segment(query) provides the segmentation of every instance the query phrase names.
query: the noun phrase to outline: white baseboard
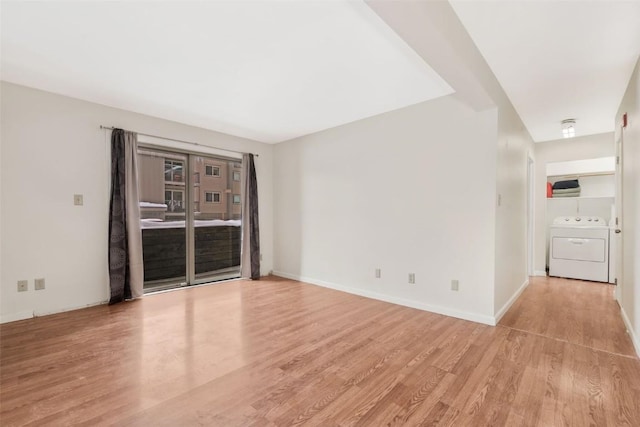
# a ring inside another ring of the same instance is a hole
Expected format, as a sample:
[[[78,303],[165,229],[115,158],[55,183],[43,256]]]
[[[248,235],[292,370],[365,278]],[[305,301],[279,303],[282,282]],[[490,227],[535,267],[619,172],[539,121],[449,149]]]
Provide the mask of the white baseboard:
[[[87,304],[80,306],[67,307],[65,308],[52,311],[34,311],[33,317],[38,317],[45,316],[62,313],[77,310],[95,306],[107,304],[109,300],[104,300],[106,301],[101,301]]]
[[[534,270],[533,275],[535,276],[546,277],[547,275],[546,271],[542,270]]]
[[[498,324],[499,321],[522,293],[526,288],[529,284],[528,278],[502,307],[496,314],[494,324]]]
[[[357,288],[354,288],[311,278],[287,273],[279,271],[273,271],[273,275],[295,280],[309,284],[315,285],[369,298],[391,303],[430,312],[489,325],[495,326],[495,321],[494,317],[471,312],[461,311],[445,307],[433,305],[397,297]]]
[[[34,312],[32,311],[22,311],[24,312],[10,313],[12,314],[2,315],[0,318],[0,323],[5,323],[17,321],[32,318],[34,317]]]
[[[50,311],[25,311],[1,316],[0,323],[5,323],[37,317],[46,316],[65,312],[77,310],[94,306],[101,305],[108,303],[108,301],[102,301],[78,306],[68,307],[56,310]]]
[[[626,325],[627,331],[631,339],[635,349],[637,356],[640,357],[640,338],[636,332],[635,332],[630,320],[625,312],[624,308],[620,307],[623,320]]]

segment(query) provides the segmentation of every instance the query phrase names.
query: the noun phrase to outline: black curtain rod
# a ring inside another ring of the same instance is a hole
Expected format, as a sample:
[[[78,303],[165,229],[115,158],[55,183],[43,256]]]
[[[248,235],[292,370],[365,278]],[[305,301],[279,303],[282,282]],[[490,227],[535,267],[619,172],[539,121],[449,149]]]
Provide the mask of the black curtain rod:
[[[225,149],[211,146],[189,141],[181,140],[173,138],[169,138],[161,136],[149,134],[144,133],[136,132],[137,134],[145,136],[150,137],[168,140],[192,145],[207,148],[213,148],[213,149],[225,151],[233,153],[245,154],[245,153],[233,150]],[[111,130],[117,129],[111,126],[106,126],[100,125],[100,129]],[[260,156],[257,154],[252,154],[256,157]]]

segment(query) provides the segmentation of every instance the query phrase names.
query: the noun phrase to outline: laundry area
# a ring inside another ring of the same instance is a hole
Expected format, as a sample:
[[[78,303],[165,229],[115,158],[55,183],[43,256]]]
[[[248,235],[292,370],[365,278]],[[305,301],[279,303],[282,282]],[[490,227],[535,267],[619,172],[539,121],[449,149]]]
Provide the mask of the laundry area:
[[[577,279],[596,282],[615,283],[616,256],[615,231],[616,206],[615,202],[616,188],[616,168],[615,155],[598,158],[546,163],[546,271],[549,276]]]

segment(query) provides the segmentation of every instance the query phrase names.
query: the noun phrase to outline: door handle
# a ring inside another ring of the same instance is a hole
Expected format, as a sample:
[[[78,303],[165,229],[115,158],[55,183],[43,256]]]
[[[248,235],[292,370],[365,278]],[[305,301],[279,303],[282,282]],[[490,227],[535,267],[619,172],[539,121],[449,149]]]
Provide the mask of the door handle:
[[[617,234],[621,233],[621,229],[615,229],[615,233]]]

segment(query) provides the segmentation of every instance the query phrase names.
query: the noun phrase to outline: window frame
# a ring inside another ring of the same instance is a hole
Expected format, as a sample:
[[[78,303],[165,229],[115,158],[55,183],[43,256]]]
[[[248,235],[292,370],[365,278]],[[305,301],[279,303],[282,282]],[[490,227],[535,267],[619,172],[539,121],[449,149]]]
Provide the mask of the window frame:
[[[169,158],[164,158],[164,181],[166,185],[166,183],[173,184],[185,184],[185,162],[182,160],[173,159]],[[176,171],[173,168],[178,165],[179,165],[181,169],[182,173],[178,175],[182,178],[179,180],[175,180]],[[170,174],[170,180],[167,180],[167,172],[171,173]],[[171,168],[168,172],[167,167],[168,162],[171,166]]]
[[[221,168],[219,165],[205,164],[205,176],[207,177],[211,177],[220,178],[221,176]],[[209,168],[211,168],[212,173],[211,174],[207,173]],[[217,171],[217,174],[214,172]]]
[[[167,213],[181,213],[186,212],[186,201],[185,197],[186,195],[184,190],[180,189],[164,189],[164,201],[167,206]],[[175,200],[174,195],[175,193],[180,193],[182,198],[180,201],[181,209],[183,210],[176,210],[172,208]],[[167,193],[171,193],[171,197],[170,202],[172,203],[167,203]]]
[[[221,192],[217,191],[206,191],[204,192],[205,196],[205,203],[207,203],[218,204],[222,202]],[[216,193],[218,196],[218,201],[215,201],[215,197]],[[211,201],[208,200],[208,195],[211,195]]]

